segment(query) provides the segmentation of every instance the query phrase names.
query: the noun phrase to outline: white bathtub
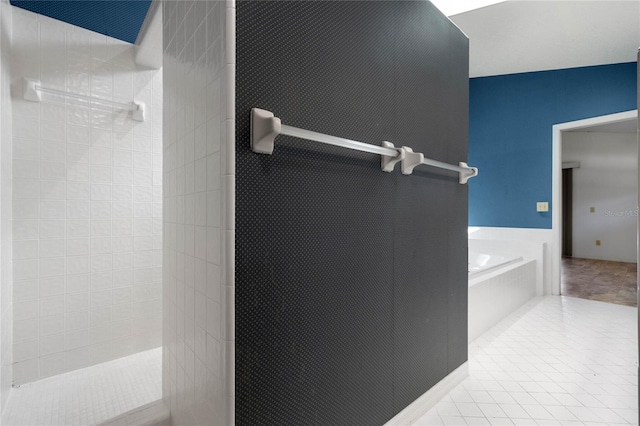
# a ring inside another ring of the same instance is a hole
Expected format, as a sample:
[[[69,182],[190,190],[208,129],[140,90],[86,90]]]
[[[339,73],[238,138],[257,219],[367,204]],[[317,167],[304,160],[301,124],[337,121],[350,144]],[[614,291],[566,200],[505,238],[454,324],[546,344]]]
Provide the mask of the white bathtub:
[[[469,287],[468,310],[468,342],[472,341],[532,298],[536,296],[536,261],[526,259],[518,254],[507,255],[469,251]]]

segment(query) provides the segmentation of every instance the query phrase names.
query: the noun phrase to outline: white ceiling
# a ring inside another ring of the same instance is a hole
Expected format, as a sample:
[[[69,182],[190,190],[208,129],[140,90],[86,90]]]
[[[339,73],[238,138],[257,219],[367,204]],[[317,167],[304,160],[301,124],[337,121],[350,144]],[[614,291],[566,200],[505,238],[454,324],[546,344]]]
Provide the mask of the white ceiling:
[[[449,17],[470,38],[470,77],[497,75],[627,62],[635,62],[640,44],[640,0],[604,0],[594,1],[576,0],[562,1],[544,0],[532,1],[511,0]]]
[[[457,14],[471,10],[502,2],[503,0],[430,0],[441,12],[448,16]]]

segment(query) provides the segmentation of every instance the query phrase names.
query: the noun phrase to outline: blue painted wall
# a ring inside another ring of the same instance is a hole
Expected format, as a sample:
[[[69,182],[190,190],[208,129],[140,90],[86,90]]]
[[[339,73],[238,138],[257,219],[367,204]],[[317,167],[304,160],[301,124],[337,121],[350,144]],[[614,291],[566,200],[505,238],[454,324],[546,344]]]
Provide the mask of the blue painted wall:
[[[476,78],[470,80],[469,164],[479,168],[479,176],[469,181],[469,226],[538,228],[552,228],[552,126],[555,124],[637,109],[636,62],[619,64]],[[547,213],[535,212],[537,201],[549,201],[551,210]]]
[[[15,6],[108,36],[134,44],[152,0],[11,0],[10,4]]]

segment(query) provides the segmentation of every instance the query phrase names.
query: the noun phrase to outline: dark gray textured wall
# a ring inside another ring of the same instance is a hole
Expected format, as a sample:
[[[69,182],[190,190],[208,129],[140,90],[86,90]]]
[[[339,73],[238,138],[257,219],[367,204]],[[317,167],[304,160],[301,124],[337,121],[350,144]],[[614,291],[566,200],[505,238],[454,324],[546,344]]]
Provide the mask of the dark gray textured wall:
[[[416,168],[412,176],[381,172],[378,156],[280,136],[272,156],[251,153],[249,146],[249,120],[251,106],[272,110],[285,124],[375,144],[385,140],[408,146],[431,157],[456,164],[467,159],[468,103],[468,40],[427,1],[323,2],[241,2],[237,3],[237,43],[236,110],[237,115],[236,250],[236,423],[243,425],[381,425],[467,360],[467,186],[458,184],[456,174],[423,167]]]

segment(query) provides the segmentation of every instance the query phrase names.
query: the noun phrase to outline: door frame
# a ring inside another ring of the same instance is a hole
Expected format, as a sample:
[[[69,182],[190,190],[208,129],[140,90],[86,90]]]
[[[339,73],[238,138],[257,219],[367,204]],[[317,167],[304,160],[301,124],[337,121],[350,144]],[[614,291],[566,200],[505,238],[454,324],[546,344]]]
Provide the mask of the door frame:
[[[551,294],[559,295],[561,287],[560,277],[561,273],[560,267],[561,263],[562,245],[562,140],[563,132],[569,131],[573,131],[598,125],[618,123],[618,122],[638,119],[638,109],[628,111],[553,125],[552,130],[552,224],[553,240],[551,270]]]
[[[573,208],[572,200],[573,196],[573,171],[575,167],[567,167],[563,165],[561,180],[562,180],[562,206],[561,214],[562,222],[562,233],[561,256],[572,256],[573,254],[572,244],[573,234],[573,211],[566,211]]]

